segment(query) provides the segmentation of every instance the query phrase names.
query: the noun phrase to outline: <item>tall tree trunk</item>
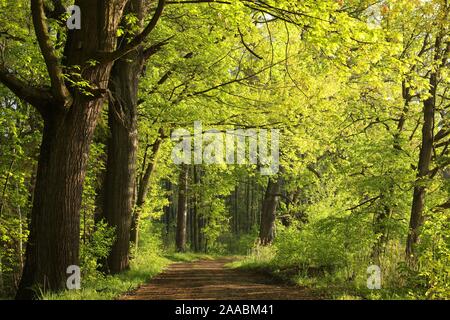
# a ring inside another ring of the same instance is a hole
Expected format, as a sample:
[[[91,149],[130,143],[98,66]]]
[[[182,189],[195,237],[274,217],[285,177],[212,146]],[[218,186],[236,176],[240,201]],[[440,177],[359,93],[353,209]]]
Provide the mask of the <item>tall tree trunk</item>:
[[[26,252],[26,261],[16,298],[21,299],[28,299],[36,297],[36,289],[56,291],[65,288],[67,276],[66,271],[70,265],[79,265],[80,210],[83,185],[89,152],[89,148],[104,99],[113,60],[108,58],[103,60],[103,56],[115,50],[118,27],[126,0],[108,1],[75,1],[83,13],[80,30],[70,30],[68,34],[62,63],[69,70],[75,66],[80,66],[82,79],[89,83],[90,87],[86,89],[90,94],[75,87],[69,89],[64,83],[60,64],[51,43],[42,0],[32,0],[31,4],[33,21],[39,45],[47,67],[51,81],[51,89],[45,92],[29,89],[33,96],[28,95],[24,98],[39,110],[44,119],[44,128],[41,146],[31,215],[30,232]],[[0,79],[12,90],[20,96],[26,86],[3,72]],[[94,66],[88,66],[87,61],[97,58],[103,61]]]
[[[395,184],[390,180],[387,190],[381,193],[380,202],[385,203],[379,210],[375,212],[373,229],[374,233],[377,237],[377,239],[372,248],[371,256],[375,262],[376,261],[380,263],[381,254],[384,252],[386,244],[389,241],[387,223],[391,216],[392,216],[393,210],[390,204],[386,202],[386,195],[394,194]],[[402,81],[402,96],[404,103],[402,112],[397,125],[397,130],[394,135],[393,148],[392,149],[402,151],[401,140],[401,135],[404,129],[405,124],[410,106],[411,98],[410,88],[406,85],[406,81]]]
[[[35,297],[37,286],[42,290],[50,290],[54,291],[64,288],[67,278],[66,269],[72,265],[79,265],[80,210],[83,184],[85,176],[90,143],[102,102],[101,100],[87,101],[81,98],[75,104],[67,115],[53,117],[45,121],[43,136],[39,160],[31,219],[30,230],[26,253],[26,261],[17,295],[17,299],[27,299]]]
[[[277,178],[276,180],[269,178],[268,184],[264,198],[261,213],[260,233],[259,235],[260,243],[263,245],[267,245],[272,243],[274,239],[275,233],[275,226],[276,212],[279,200],[279,196],[281,191],[281,178]]]
[[[189,245],[189,249],[192,251],[194,251],[194,246],[193,227],[193,202],[191,197],[189,197],[188,204],[188,209],[187,228],[187,237]]]
[[[139,210],[133,212],[136,181],[136,158],[138,141],[137,134],[137,118],[138,92],[139,82],[145,61],[159,49],[157,45],[144,50],[143,45],[139,45],[133,50],[115,62],[111,75],[110,84],[110,92],[109,121],[111,136],[108,146],[108,159],[106,171],[104,205],[104,215],[108,224],[116,229],[116,238],[108,257],[106,271],[113,274],[128,269],[129,265],[129,255],[130,239],[137,247],[138,237],[138,228]],[[144,19],[149,8],[149,4],[141,0],[130,0],[125,9],[125,14],[134,14],[137,18],[137,24],[142,31]],[[122,39],[119,50],[128,45],[126,39]],[[144,200],[148,187],[148,180],[144,192]],[[139,199],[141,208],[144,203]]]
[[[417,180],[414,190],[409,227],[409,231],[406,246],[406,253],[408,260],[414,257],[414,246],[418,243],[420,228],[423,223],[423,213],[427,188],[425,184],[429,173],[431,163],[434,139],[434,121],[436,84],[437,84],[436,74],[432,74],[430,83],[431,85],[431,97],[424,102],[423,115],[424,113],[424,122],[422,130],[422,142],[419,156]]]
[[[172,199],[172,195],[170,194],[169,197],[169,203],[166,207],[165,205],[164,209],[166,217],[166,227],[165,232],[166,238],[164,239],[168,240],[166,242],[168,245],[170,242],[170,234],[172,219],[171,220],[172,214],[172,203],[173,203]],[[171,184],[170,180],[166,180],[168,181],[165,181],[165,190],[169,192],[170,193],[171,191]]]
[[[235,235],[239,235],[239,220],[238,216],[239,212],[238,203],[238,190],[239,192],[238,184],[235,188],[234,195],[234,221],[233,219],[234,225],[234,231]]]
[[[148,157],[148,164],[144,164],[144,173],[139,181],[137,194],[136,205],[133,216],[131,227],[131,232],[130,241],[134,243],[137,250],[138,247],[139,235],[139,224],[140,214],[145,203],[148,194],[150,190],[150,183],[156,167],[159,152],[163,137],[163,131],[162,127],[159,131],[159,134],[156,140],[153,144],[151,149],[151,153]]]
[[[146,28],[121,50],[116,50],[118,28],[127,0],[100,0],[96,1],[76,0],[75,3],[82,11],[81,28],[69,30],[61,60],[57,53],[49,31],[44,0],[31,0],[31,13],[37,41],[50,79],[50,87],[33,87],[16,76],[9,67],[0,66],[0,81],[19,97],[36,108],[45,120],[31,214],[30,233],[26,251],[26,260],[22,277],[16,297],[20,299],[36,298],[36,289],[57,291],[65,287],[66,271],[69,266],[78,264],[80,210],[82,191],[90,145],[96,125],[107,91],[108,82],[113,61],[137,48],[152,31],[160,18],[165,4],[165,0],[159,0],[155,13]],[[64,9],[61,5],[54,9],[57,16],[62,16]],[[90,85],[82,87],[77,85],[82,80]],[[65,81],[67,76],[72,77],[69,81]]]
[[[380,263],[380,259],[382,254],[385,250],[386,243],[388,242],[388,230],[386,226],[387,221],[392,215],[392,208],[388,205],[382,205],[384,206],[378,210],[375,214],[374,219],[373,229],[374,233],[377,237],[376,241],[372,248],[371,256],[376,263]],[[382,195],[381,200],[385,199]]]
[[[140,54],[137,49],[116,62],[111,73],[109,89],[111,93],[108,116],[109,118],[110,136],[108,140],[108,154],[104,184],[103,215],[108,225],[115,228],[115,240],[107,259],[106,271],[112,274],[119,273],[129,268],[129,261],[130,232],[133,206],[133,197],[135,185],[137,143],[137,109],[138,79],[141,66]]]
[[[245,232],[248,233],[251,231],[252,220],[251,203],[251,181],[250,177],[247,177],[246,186],[246,192],[245,199],[246,205],[246,211],[245,228]]]
[[[21,275],[21,271],[22,273],[24,263],[23,258],[23,219],[22,210],[20,205],[18,205],[17,208],[19,227],[19,235],[17,252],[19,263],[19,271]],[[16,189],[19,193],[19,187],[16,183]]]
[[[450,43],[447,41],[443,41],[447,31],[443,24],[438,23],[441,29],[435,38],[433,59],[436,66],[431,72],[429,76],[429,97],[423,102],[423,115],[422,140],[418,164],[418,170],[416,183],[414,190],[409,227],[409,231],[406,246],[406,256],[410,263],[415,262],[415,246],[419,240],[420,229],[424,221],[423,213],[425,204],[425,198],[427,191],[427,180],[431,178],[430,174],[430,170],[433,152],[435,136],[434,135],[436,101],[438,84],[441,82],[441,69],[447,65],[450,52]],[[447,21],[449,13],[448,7],[444,7],[442,21]]]
[[[187,202],[188,180],[188,175],[189,171],[187,165],[183,164],[181,167],[179,179],[178,192],[177,231],[176,229],[176,250],[180,252],[186,252],[186,242],[187,208]]]
[[[200,251],[199,250],[199,246],[198,239],[199,241],[198,232],[198,221],[197,206],[196,199],[194,199],[192,211],[193,227],[193,231],[192,229],[193,235],[192,239],[193,243],[193,250],[196,252]]]
[[[3,270],[3,266],[2,265],[3,261],[2,260],[3,250],[3,246],[1,242],[0,243],[0,297],[3,294],[4,290]]]
[[[199,191],[198,187],[199,185],[199,181],[198,166],[194,165],[193,168],[193,177],[195,188],[194,198],[193,205],[193,236],[194,250],[195,252],[199,252],[200,248],[199,239],[199,217],[198,213],[199,197]]]

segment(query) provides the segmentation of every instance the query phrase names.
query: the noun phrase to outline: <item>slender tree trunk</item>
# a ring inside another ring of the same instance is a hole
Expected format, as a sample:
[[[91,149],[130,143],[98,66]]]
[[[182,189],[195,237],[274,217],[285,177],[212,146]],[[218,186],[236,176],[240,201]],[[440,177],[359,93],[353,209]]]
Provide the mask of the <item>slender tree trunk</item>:
[[[239,189],[237,185],[234,192],[234,233],[237,235],[239,235],[239,220],[238,216],[239,212],[238,203],[238,193]]]
[[[387,221],[392,214],[392,208],[388,205],[384,205],[379,211],[375,213],[373,230],[375,234],[378,238],[373,247],[371,255],[374,260],[380,263],[380,258],[388,241],[388,234],[386,226]],[[385,197],[381,197],[382,201]]]
[[[193,206],[193,248],[194,251],[197,252],[199,251],[198,236],[198,222],[197,205],[196,201],[194,201]]]
[[[188,202],[188,210],[187,229],[187,239],[189,239],[189,248],[192,252],[194,249],[194,244],[193,246],[194,241],[193,234],[193,204],[191,196]]]
[[[19,263],[19,268],[20,275],[22,272],[24,263],[23,258],[23,219],[22,210],[20,206],[20,204],[17,208],[19,227],[19,235],[17,252]],[[19,191],[19,187],[16,183],[16,187],[17,191]]]
[[[188,175],[189,171],[187,165],[183,164],[180,171],[178,190],[178,203],[177,220],[176,243],[176,250],[180,252],[186,252],[186,235],[187,213],[187,202],[188,180]]]
[[[441,69],[447,64],[450,51],[450,43],[443,41],[446,31],[444,26],[440,24],[441,30],[435,39],[434,48],[434,61],[436,64],[436,69],[431,72],[429,76],[429,82],[430,86],[429,93],[429,97],[423,102],[423,115],[422,140],[418,164],[418,170],[416,183],[414,190],[409,227],[409,231],[406,244],[406,257],[410,263],[414,263],[416,259],[415,254],[415,246],[419,240],[420,229],[424,221],[423,213],[425,205],[425,199],[427,191],[427,180],[430,179],[430,170],[433,152],[435,135],[434,134],[437,88],[440,81],[440,75]],[[449,12],[448,7],[444,12],[443,22],[448,18]]]
[[[15,162],[13,159],[10,163],[6,177],[5,182],[2,189],[2,193],[0,205],[0,222],[1,222],[3,214],[3,210],[5,202],[5,199],[6,193],[11,175],[10,173]],[[2,262],[3,250],[3,244],[0,236],[0,295],[4,290],[4,278]],[[1,237],[2,234],[0,234]]]
[[[2,261],[3,249],[3,247],[0,241],[0,297],[3,294],[4,290],[3,270]]]
[[[278,205],[280,192],[281,192],[281,178],[274,180],[269,178],[269,180],[265,195],[261,212],[261,217],[260,232],[259,237],[261,245],[267,245],[272,243],[274,239],[275,233],[275,226],[276,210]]]
[[[107,152],[101,154],[99,159],[95,159],[100,163],[104,164],[104,168],[102,167],[97,174],[95,178],[97,182],[95,189],[95,199],[94,197],[95,209],[93,219],[95,225],[101,221],[104,217],[103,212],[104,206],[105,184],[106,172],[107,156]],[[107,146],[108,144],[109,132],[107,124],[100,124],[96,129],[94,136],[94,143],[101,144]]]
[[[414,190],[409,227],[409,231],[406,246],[406,253],[408,260],[414,257],[414,247],[417,243],[419,238],[420,228],[423,223],[423,213],[427,188],[425,184],[429,173],[431,163],[434,139],[434,123],[435,101],[435,87],[437,83],[435,75],[432,75],[431,86],[432,84],[432,97],[428,99],[424,102],[424,107],[423,111],[424,115],[424,122],[422,132],[422,143],[419,158],[417,180]]]
[[[392,215],[393,210],[390,204],[386,203],[381,209],[375,212],[373,229],[374,233],[377,237],[377,240],[373,246],[371,255],[374,260],[380,263],[380,257],[383,252],[388,241],[388,231],[387,224],[388,220]],[[406,81],[402,81],[402,96],[404,103],[403,109],[397,125],[397,131],[394,135],[393,150],[402,150],[401,141],[401,135],[405,126],[406,118],[411,100],[410,88],[406,86]],[[386,202],[386,196],[394,193],[395,184],[390,181],[387,191],[382,192],[380,199],[381,202]]]
[[[192,228],[193,236],[193,243],[194,251],[197,252],[199,251],[199,237],[198,233],[199,229],[198,208],[198,188],[199,184],[198,177],[198,171],[197,173],[198,168],[195,164],[192,168],[194,179],[195,191],[193,195],[192,212],[193,230]]]
[[[158,159],[159,150],[162,143],[163,130],[161,128],[159,131],[159,135],[157,139],[152,146],[151,153],[149,156],[148,164],[143,175],[140,180],[137,194],[136,205],[133,216],[131,228],[131,232],[130,241],[135,243],[136,249],[138,248],[139,234],[139,224],[140,214],[142,209],[144,205],[148,194],[150,190],[150,186],[151,178],[155,170]]]
[[[175,241],[176,243],[176,235],[177,215],[177,211],[178,205],[176,202],[177,196],[175,196],[176,189],[174,185],[171,182],[170,186],[171,190],[170,194],[170,204],[171,202],[170,208],[171,220],[173,221],[173,225],[168,226],[170,227],[169,233],[173,233]]]
[[[172,214],[172,205],[170,205],[174,202],[170,199],[169,204],[164,208],[166,216],[166,238],[168,245],[170,242],[170,234],[172,219],[171,220]],[[168,179],[165,183],[166,189],[169,193],[171,190],[171,183]],[[172,197],[171,194],[170,197]]]

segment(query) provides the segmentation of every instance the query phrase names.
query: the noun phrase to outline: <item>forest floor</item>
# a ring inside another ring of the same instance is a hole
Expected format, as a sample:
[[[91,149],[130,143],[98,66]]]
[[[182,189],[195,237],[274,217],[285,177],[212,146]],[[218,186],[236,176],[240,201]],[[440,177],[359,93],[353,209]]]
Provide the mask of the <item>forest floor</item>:
[[[136,290],[119,298],[123,300],[226,300],[308,300],[324,299],[309,289],[285,284],[273,279],[269,275],[254,271],[230,268],[226,266],[234,260],[230,258],[222,258],[213,260],[204,260],[171,264],[164,272],[152,279],[150,283],[143,285]]]

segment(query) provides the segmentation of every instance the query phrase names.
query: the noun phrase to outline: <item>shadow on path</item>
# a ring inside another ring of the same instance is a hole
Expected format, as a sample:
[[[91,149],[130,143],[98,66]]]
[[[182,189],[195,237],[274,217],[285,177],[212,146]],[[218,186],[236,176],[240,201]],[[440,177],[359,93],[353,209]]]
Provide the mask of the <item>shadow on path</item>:
[[[226,268],[225,265],[233,260],[227,259],[219,259],[217,260],[204,260],[186,263],[175,263],[169,266],[165,271],[155,278],[148,284],[142,286],[133,292],[121,297],[121,300],[177,300],[181,299],[190,300],[284,300],[315,300],[321,298],[312,293],[308,288],[303,288],[278,284],[274,284],[270,277],[263,274],[257,273],[250,271]]]

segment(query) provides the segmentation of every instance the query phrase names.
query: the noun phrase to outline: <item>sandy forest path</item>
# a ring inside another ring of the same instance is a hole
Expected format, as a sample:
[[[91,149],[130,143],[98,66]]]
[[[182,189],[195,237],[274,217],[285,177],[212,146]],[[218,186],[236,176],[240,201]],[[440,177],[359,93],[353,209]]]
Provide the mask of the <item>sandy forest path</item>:
[[[169,266],[165,271],[155,278],[148,284],[142,286],[137,290],[122,297],[122,300],[232,300],[278,300],[282,299],[289,300],[311,300],[321,299],[306,288],[302,288],[275,283],[269,276],[263,274],[250,271],[227,268],[225,265],[233,260],[227,259],[218,259],[216,260],[204,260],[186,263],[175,263]]]

